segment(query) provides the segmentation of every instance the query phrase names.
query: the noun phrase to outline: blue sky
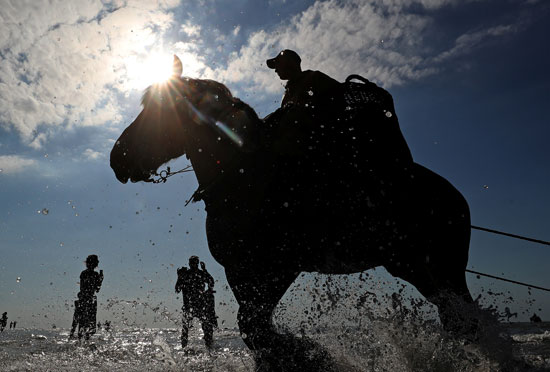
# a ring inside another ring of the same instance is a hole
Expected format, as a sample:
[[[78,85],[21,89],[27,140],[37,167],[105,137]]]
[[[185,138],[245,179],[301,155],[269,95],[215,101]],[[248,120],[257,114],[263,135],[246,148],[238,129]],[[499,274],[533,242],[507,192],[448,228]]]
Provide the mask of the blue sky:
[[[197,186],[192,173],[174,177],[165,184],[118,184],[108,165],[108,154],[116,138],[140,111],[139,100],[143,89],[155,81],[176,52],[184,62],[184,75],[220,80],[263,116],[276,109],[283,92],[283,84],[264,61],[287,47],[301,54],[303,68],[320,70],[343,82],[348,74],[360,74],[388,89],[393,95],[400,124],[416,161],[443,175],[463,193],[470,205],[473,224],[550,241],[550,153],[547,142],[550,135],[550,85],[548,41],[550,4],[539,0],[514,0],[256,1],[144,1],[3,1],[0,10],[0,250],[0,309],[27,326],[69,326],[80,272],[86,255],[97,252],[106,279],[99,297],[104,305],[110,299],[113,307],[100,309],[100,317],[153,326],[170,325],[161,313],[163,308],[176,316],[181,303],[174,294],[175,268],[186,263],[191,253],[200,255],[218,282],[219,309],[227,325],[234,324],[235,306],[226,286],[223,270],[209,255],[204,232],[205,214],[202,203],[183,205]],[[550,288],[548,247],[473,231],[468,268]],[[536,312],[550,319],[550,294],[468,275],[472,295],[482,294],[485,302],[525,313],[521,319]],[[378,286],[387,277],[378,269],[365,285]],[[160,310],[128,305],[124,302],[134,300]],[[305,277],[301,286],[314,285],[311,277]],[[172,167],[186,164],[180,159]]]

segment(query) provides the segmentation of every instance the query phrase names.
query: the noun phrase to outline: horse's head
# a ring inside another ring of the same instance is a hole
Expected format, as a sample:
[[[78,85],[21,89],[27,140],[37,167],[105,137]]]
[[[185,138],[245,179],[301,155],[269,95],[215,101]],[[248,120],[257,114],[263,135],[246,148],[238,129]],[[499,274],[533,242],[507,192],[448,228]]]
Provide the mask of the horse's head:
[[[203,169],[209,169],[225,162],[237,152],[254,146],[251,136],[256,123],[251,123],[259,120],[254,111],[248,106],[232,96],[230,92],[223,84],[208,80],[181,78],[182,66],[180,60],[174,55],[174,72],[172,78],[166,82],[153,85],[146,89],[142,99],[143,110],[116,142],[111,152],[111,166],[120,182],[126,183],[129,178],[132,182],[151,181],[151,177],[162,164],[185,154],[191,159],[196,173]]]

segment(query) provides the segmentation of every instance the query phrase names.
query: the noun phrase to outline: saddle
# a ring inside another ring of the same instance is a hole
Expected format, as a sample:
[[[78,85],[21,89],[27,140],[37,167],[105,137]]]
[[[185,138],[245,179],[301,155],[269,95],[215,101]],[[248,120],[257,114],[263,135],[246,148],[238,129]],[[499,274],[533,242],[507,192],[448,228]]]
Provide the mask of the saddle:
[[[343,84],[343,98],[345,107],[343,108],[344,132],[341,141],[345,144],[346,154],[344,158],[350,156],[358,160],[361,166],[384,173],[391,173],[408,168],[413,164],[413,157],[400,129],[391,94],[374,83],[358,75],[350,75]],[[357,79],[360,83],[352,81]]]
[[[330,92],[323,97],[319,97],[315,108],[294,106],[280,108],[265,118],[266,135],[264,137],[267,150],[279,154],[284,159],[314,166],[319,169],[332,164],[342,170],[355,172],[360,171],[390,173],[409,167],[413,161],[410,151],[400,129],[391,94],[374,83],[358,75],[350,75],[338,89]]]

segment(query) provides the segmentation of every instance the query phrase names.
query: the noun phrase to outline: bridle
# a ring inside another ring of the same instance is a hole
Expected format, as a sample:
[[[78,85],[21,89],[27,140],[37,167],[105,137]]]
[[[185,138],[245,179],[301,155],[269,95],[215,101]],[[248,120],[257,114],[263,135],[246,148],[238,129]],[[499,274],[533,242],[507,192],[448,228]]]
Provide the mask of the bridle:
[[[196,202],[202,200],[205,194],[214,189],[226,178],[228,174],[233,173],[239,164],[242,157],[235,154],[228,162],[224,172],[218,174],[210,180],[204,183],[199,182],[199,186],[186,202],[185,207],[191,202]],[[219,128],[219,121],[204,114],[190,101],[187,95],[180,92],[178,92],[183,99],[177,101],[183,102],[194,115],[191,115],[192,120],[199,125],[205,124],[217,132],[227,136],[225,132]],[[165,183],[169,177],[177,174],[190,172],[194,170],[191,165],[189,165],[173,173],[169,167],[159,172],[156,171],[146,182],[157,183]],[[185,136],[183,141],[187,143],[187,136]],[[189,148],[188,144],[184,143],[184,147]]]
[[[159,171],[161,172],[156,172],[151,176],[154,177],[158,177],[157,179],[153,178],[151,178],[145,181],[146,182],[157,183],[165,183],[169,177],[180,173],[184,173],[193,171],[192,167],[193,166],[189,165],[177,171],[174,172],[173,173],[168,165],[166,169]]]

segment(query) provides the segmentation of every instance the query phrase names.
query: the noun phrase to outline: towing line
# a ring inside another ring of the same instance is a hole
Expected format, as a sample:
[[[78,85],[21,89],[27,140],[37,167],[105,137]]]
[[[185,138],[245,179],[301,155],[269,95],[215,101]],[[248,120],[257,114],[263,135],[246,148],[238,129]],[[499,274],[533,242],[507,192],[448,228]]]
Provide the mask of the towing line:
[[[477,226],[471,225],[471,228],[474,229],[488,232],[492,233],[506,236],[524,240],[541,244],[550,246],[550,242],[537,239],[535,239],[514,234],[504,232],[486,228]]]
[[[508,279],[492,275],[479,272],[467,269],[465,271],[470,273],[495,279],[512,283],[528,287],[528,288],[532,288],[550,292],[550,289],[525,283]]]
[[[531,238],[509,233],[487,228],[471,225],[471,228],[478,230],[506,236],[514,238],[528,241],[536,243],[550,246],[550,242]],[[499,280],[532,288],[550,292],[550,289],[521,282],[508,279],[496,276],[475,271],[467,269],[464,271],[474,274]]]

